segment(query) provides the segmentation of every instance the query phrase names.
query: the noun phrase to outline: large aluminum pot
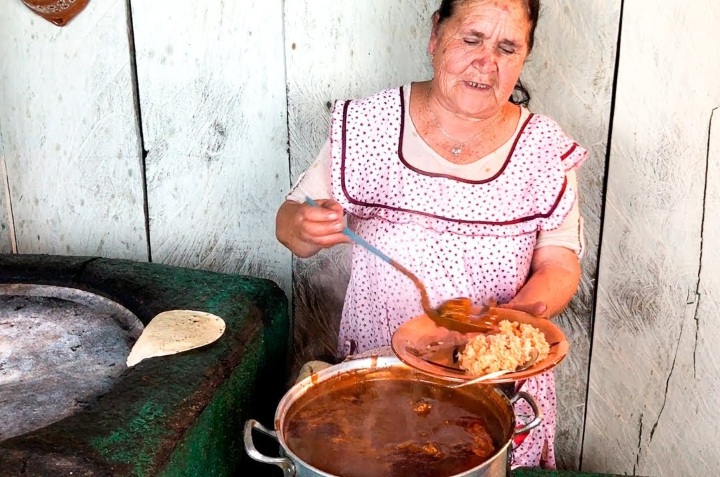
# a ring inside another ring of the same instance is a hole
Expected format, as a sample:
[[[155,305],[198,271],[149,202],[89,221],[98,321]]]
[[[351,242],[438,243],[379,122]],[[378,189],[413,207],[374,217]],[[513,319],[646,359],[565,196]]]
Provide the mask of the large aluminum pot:
[[[327,473],[314,467],[297,456],[288,446],[283,434],[287,415],[292,405],[310,389],[315,386],[323,386],[324,382],[341,375],[368,371],[400,368],[404,372],[413,371],[395,357],[372,357],[348,361],[330,367],[308,377],[294,385],[281,400],[275,414],[275,430],[268,429],[255,420],[249,419],[244,426],[244,441],[247,454],[253,459],[259,462],[276,465],[282,469],[285,477],[343,477]],[[542,413],[529,394],[521,391],[510,400],[498,389],[488,385],[476,385],[473,391],[478,393],[478,405],[484,406],[496,418],[504,423],[502,441],[496,452],[482,464],[454,476],[437,476],[441,477],[506,477],[508,473],[508,463],[511,442],[514,436],[530,431],[541,423]],[[282,448],[280,457],[269,457],[259,452],[253,442],[253,429],[277,440]],[[520,399],[526,400],[535,413],[534,419],[519,429],[515,429],[515,418],[511,404]],[[441,386],[448,383],[415,371],[417,378]]]

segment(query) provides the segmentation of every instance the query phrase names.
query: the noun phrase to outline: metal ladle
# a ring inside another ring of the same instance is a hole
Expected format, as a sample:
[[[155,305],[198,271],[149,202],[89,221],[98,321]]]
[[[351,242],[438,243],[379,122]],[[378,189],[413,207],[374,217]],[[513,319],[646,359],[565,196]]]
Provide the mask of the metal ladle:
[[[491,321],[474,322],[469,321],[471,303],[469,298],[453,298],[442,303],[437,309],[432,307],[425,286],[413,273],[366,241],[347,227],[341,231],[353,241],[395,268],[411,280],[420,292],[422,308],[429,318],[437,324],[450,330],[463,333],[492,331],[495,327]],[[322,207],[310,197],[306,197],[306,203],[314,207]]]

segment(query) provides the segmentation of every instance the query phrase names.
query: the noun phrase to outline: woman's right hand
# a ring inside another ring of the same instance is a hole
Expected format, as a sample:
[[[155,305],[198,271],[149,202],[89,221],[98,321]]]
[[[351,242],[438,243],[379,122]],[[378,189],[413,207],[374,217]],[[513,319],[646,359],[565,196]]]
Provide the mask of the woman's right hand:
[[[330,199],[318,199],[316,201],[319,207],[287,200],[283,203],[278,211],[276,219],[276,235],[279,241],[296,255],[303,258],[313,256],[322,249],[342,243],[347,243],[351,241],[342,231],[344,227],[343,216],[343,210],[340,204]]]

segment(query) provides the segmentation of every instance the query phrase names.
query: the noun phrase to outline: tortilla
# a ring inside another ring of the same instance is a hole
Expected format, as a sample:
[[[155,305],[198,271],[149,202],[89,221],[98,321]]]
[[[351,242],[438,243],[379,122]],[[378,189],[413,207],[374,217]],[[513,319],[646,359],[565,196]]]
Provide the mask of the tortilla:
[[[145,328],[143,332],[136,342],[127,358],[127,366],[131,367],[148,358],[175,354],[207,345],[217,340],[225,332],[225,323],[223,319],[210,313],[187,310],[171,310],[156,315]]]

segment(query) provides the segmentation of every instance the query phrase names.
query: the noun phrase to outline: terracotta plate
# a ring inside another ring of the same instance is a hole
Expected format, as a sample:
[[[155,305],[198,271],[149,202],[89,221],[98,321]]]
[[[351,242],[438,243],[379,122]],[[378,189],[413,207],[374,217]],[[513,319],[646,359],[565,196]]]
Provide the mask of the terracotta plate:
[[[457,382],[461,382],[476,377],[459,370],[455,370],[444,367],[440,364],[434,364],[417,356],[412,350],[426,351],[428,346],[445,350],[448,358],[453,347],[464,343],[475,334],[464,334],[448,330],[438,326],[424,314],[406,322],[397,329],[392,338],[392,348],[398,358],[408,365],[424,373]],[[501,319],[529,324],[537,328],[545,334],[546,339],[550,345],[549,355],[526,370],[508,373],[497,378],[489,379],[484,383],[502,383],[518,381],[540,374],[554,367],[564,359],[569,349],[569,344],[562,330],[550,320],[538,318],[526,313],[512,310],[502,310]],[[451,364],[449,359],[433,359],[439,363]]]

